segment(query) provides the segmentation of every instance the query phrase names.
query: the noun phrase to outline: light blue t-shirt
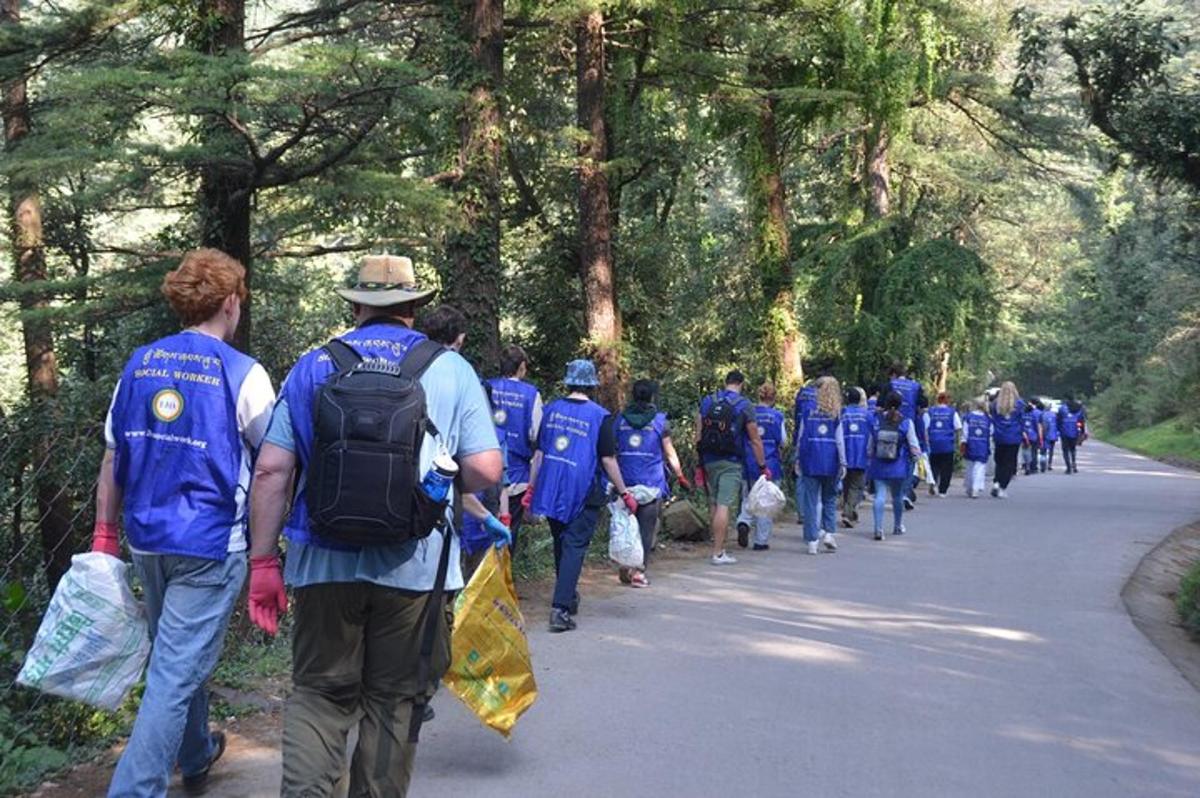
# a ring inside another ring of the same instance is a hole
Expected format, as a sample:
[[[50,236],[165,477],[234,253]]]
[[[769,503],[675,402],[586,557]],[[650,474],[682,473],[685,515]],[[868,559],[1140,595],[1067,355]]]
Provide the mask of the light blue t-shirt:
[[[383,586],[418,591],[428,591],[433,588],[442,544],[442,533],[435,532],[422,541],[394,546],[366,547],[345,552],[291,541],[287,553],[285,574],[286,582],[294,587],[333,582],[366,581]],[[469,363],[457,353],[447,352],[438,357],[419,380],[425,390],[428,416],[441,435],[439,440],[452,455],[459,458],[499,448],[492,416],[479,380]],[[285,400],[277,402],[265,441],[293,452],[295,448],[290,412]],[[461,589],[464,583],[460,565],[459,538],[456,532],[451,535],[450,561],[445,586],[448,591]],[[438,442],[427,436],[421,452],[420,471],[423,475],[430,467],[438,449]]]

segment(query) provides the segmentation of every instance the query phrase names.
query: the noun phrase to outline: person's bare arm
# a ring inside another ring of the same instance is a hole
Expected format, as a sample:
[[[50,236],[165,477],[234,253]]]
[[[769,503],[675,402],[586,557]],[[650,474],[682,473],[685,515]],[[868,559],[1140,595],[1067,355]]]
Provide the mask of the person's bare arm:
[[[117,523],[120,513],[123,495],[121,488],[115,481],[114,468],[114,450],[106,449],[101,465],[96,491],[96,521],[111,524]]]
[[[665,458],[672,471],[676,476],[680,480],[684,479],[681,463],[670,436],[662,438],[662,447]]]
[[[467,492],[474,492],[488,488],[499,483],[502,477],[503,467],[502,457],[499,449],[489,449],[461,457],[457,459],[460,470],[463,490]]]
[[[702,416],[698,411],[694,418],[694,423],[693,434],[694,439],[693,443],[697,448],[701,440],[702,428]]]
[[[624,494],[628,491],[622,476],[616,456],[606,456],[601,458],[601,463],[604,470],[610,481],[619,494]]]
[[[465,493],[462,498],[463,511],[475,518],[481,521],[487,518],[490,513],[474,493]]]
[[[250,547],[249,556],[254,557],[270,556],[277,552],[278,541],[289,505],[289,501],[296,464],[295,454],[287,449],[271,443],[264,443],[255,462],[255,471],[250,493]]]
[[[746,424],[745,429],[750,441],[757,465],[762,469],[766,467],[766,462],[764,449],[759,431],[758,426],[753,420],[749,420]]]
[[[541,450],[536,450],[531,458],[530,469],[530,473],[528,485],[532,488],[536,484],[536,480],[539,472],[543,457],[543,454]]]

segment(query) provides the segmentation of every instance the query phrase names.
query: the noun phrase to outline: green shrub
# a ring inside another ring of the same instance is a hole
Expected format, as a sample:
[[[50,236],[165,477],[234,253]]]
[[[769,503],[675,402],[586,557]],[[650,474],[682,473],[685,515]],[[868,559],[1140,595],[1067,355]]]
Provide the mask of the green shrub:
[[[1196,562],[1182,579],[1176,600],[1176,604],[1183,626],[1195,639],[1200,640],[1200,562]]]

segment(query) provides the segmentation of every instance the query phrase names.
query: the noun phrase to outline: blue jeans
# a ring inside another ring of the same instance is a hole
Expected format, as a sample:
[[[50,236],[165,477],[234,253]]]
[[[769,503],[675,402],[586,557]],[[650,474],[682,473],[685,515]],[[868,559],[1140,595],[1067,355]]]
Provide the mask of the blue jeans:
[[[798,502],[803,509],[803,519],[804,539],[809,542],[819,540],[819,530],[833,534],[836,530],[837,517],[838,481],[837,476],[814,476],[804,475],[800,478]]]
[[[749,493],[752,483],[743,481],[742,498],[741,508],[736,523],[751,526],[754,532],[752,541],[756,545],[767,545],[773,530],[773,519],[768,516],[755,516],[750,513],[747,507]],[[776,486],[780,486],[779,479],[772,480]]]
[[[549,518],[554,547],[556,578],[552,602],[554,608],[569,609],[574,605],[579,580],[587,551],[596,530],[599,508],[593,507],[584,507],[574,519],[566,523]]]
[[[874,516],[875,531],[882,531],[884,512],[887,496],[889,492],[892,497],[894,522],[893,531],[902,527],[902,519],[904,510],[903,499],[908,480],[900,477],[899,479],[875,479]]]
[[[233,553],[223,562],[185,556],[133,554],[133,563],[143,585],[152,646],[141,705],[130,737],[109,786],[108,796],[165,796],[172,771],[177,763],[185,777],[201,773],[209,766],[214,750],[208,723],[208,697],[205,683],[219,659],[230,615],[248,573],[245,553]]]

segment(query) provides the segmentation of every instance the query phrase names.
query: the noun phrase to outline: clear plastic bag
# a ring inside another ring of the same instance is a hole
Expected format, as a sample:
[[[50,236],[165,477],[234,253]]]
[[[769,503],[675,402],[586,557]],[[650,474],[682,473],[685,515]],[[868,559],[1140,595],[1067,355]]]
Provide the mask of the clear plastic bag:
[[[637,517],[631,513],[622,500],[619,499],[609,504],[610,524],[609,557],[620,566],[630,568],[642,568],[644,561],[644,552]]]
[[[786,498],[779,486],[764,476],[760,476],[751,489],[747,498],[747,509],[752,516],[774,518],[782,511],[786,504]]]
[[[141,676],[150,652],[147,620],[143,604],[134,597],[128,581],[129,564],[103,553],[93,552],[73,556],[71,567],[59,582],[17,679],[17,683],[51,694],[80,701],[109,710],[117,709],[130,689]]]

